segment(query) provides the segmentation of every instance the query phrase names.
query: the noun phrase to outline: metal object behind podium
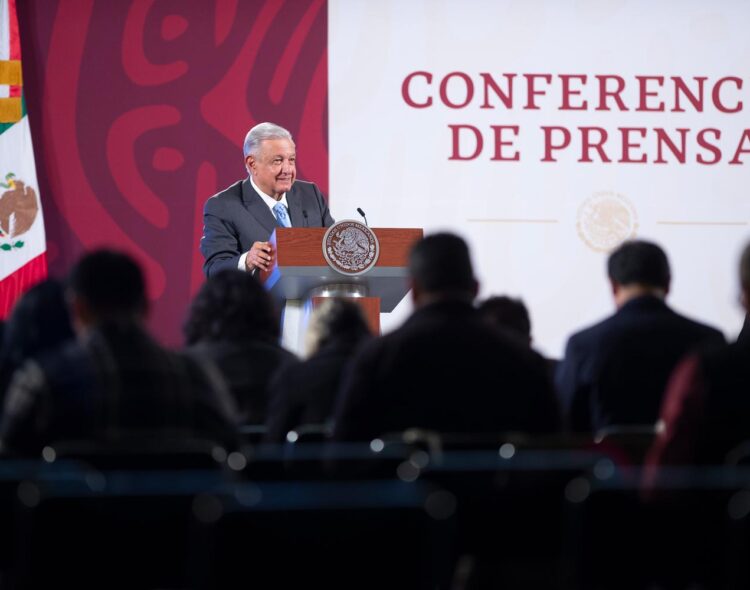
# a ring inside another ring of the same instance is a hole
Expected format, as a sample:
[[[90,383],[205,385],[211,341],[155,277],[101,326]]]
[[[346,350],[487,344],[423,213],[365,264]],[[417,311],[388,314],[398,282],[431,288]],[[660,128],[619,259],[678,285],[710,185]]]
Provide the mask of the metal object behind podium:
[[[348,293],[342,292],[339,296],[368,296],[381,298],[381,312],[391,312],[409,290],[407,269],[403,267],[375,267],[368,274],[351,277],[345,277],[326,266],[286,266],[281,272],[278,267],[273,270],[265,281],[266,287],[279,302],[290,300],[303,300],[313,296],[312,292],[335,286],[341,290],[346,286]]]

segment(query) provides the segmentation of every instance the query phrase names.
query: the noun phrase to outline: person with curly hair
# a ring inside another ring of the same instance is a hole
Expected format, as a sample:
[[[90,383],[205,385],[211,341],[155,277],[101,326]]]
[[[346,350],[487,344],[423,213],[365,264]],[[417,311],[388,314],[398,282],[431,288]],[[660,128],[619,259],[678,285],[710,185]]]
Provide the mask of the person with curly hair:
[[[226,270],[211,276],[204,284],[192,303],[184,329],[185,342],[190,353],[210,360],[217,366],[224,377],[239,407],[242,423],[249,425],[263,424],[266,418],[268,384],[275,371],[288,363],[295,361],[296,357],[279,344],[280,332],[279,316],[272,299],[257,279],[251,274],[233,270]]]

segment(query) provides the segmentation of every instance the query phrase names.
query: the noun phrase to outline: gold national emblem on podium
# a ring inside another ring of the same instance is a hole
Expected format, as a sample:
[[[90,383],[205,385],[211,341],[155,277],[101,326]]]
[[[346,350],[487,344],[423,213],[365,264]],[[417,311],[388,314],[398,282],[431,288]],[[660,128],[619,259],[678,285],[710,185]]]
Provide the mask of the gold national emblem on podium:
[[[343,220],[329,227],[324,235],[322,245],[324,257],[331,268],[342,274],[351,276],[365,274],[376,264],[379,254],[379,242],[373,231],[365,225],[357,221],[351,220]]]
[[[577,227],[578,235],[587,246],[596,252],[609,252],[618,246],[624,241],[635,237],[638,224],[635,208],[625,196],[612,192],[598,192],[584,201],[578,210],[577,221]]]

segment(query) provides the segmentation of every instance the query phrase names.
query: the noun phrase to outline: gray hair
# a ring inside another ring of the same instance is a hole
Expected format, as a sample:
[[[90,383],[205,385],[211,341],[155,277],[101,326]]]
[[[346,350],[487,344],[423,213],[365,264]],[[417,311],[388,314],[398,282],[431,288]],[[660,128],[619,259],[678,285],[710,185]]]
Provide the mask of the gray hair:
[[[255,126],[249,130],[245,138],[243,146],[243,153],[245,158],[252,154],[256,156],[262,141],[273,139],[286,139],[293,141],[291,133],[287,130],[280,126],[270,122],[264,122]]]

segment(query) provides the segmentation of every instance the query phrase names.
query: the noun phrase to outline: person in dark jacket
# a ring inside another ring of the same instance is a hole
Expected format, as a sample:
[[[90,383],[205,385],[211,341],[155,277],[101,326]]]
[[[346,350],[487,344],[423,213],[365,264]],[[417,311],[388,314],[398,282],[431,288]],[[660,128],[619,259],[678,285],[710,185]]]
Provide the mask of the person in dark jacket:
[[[28,360],[54,350],[73,340],[74,334],[68,309],[65,299],[64,286],[60,281],[49,279],[37,284],[27,291],[16,303],[6,326],[0,349],[0,405],[14,373]]]
[[[531,332],[531,322],[528,310],[523,300],[502,295],[490,297],[480,302],[477,307],[481,316],[492,325],[518,337],[527,346],[532,347],[533,340]],[[548,373],[552,381],[559,362],[554,359],[546,358]]]
[[[509,431],[548,433],[557,430],[559,425],[557,405],[546,372],[544,360],[528,348],[485,323],[472,303],[478,290],[467,245],[459,236],[443,233],[429,236],[417,243],[410,254],[409,269],[415,311],[400,328],[365,345],[350,367],[341,389],[334,420],[334,438],[342,440],[363,440],[412,427],[451,433],[501,433]]]
[[[665,301],[671,283],[671,273],[666,254],[658,245],[644,241],[630,241],[624,243],[611,254],[608,261],[608,274],[617,311],[605,320],[570,337],[566,347],[565,356],[556,373],[556,385],[567,426],[573,432],[595,432],[612,425],[637,425],[654,424],[657,419],[666,382],[675,366],[686,354],[703,345],[716,345],[724,342],[724,336],[716,329],[683,316],[670,308]]]
[[[211,361],[219,368],[233,395],[239,408],[242,423],[246,425],[259,425],[265,423],[268,400],[268,386],[272,376],[281,367],[296,360],[296,356],[279,345],[280,326],[278,313],[270,296],[253,275],[235,270],[225,270],[211,276],[204,284],[192,303],[184,330],[188,352],[192,354]]]
[[[750,340],[742,338],[735,343],[709,350],[704,350],[689,356],[679,365],[670,378],[660,416],[663,425],[647,457],[646,486],[656,484],[661,468],[669,465],[722,464],[733,448],[750,439]],[[750,311],[750,244],[741,255],[740,274],[743,306]],[[748,462],[747,453],[742,460]]]
[[[307,360],[292,365],[277,373],[271,387],[266,440],[270,442],[282,442],[289,431],[301,425],[324,425],[332,420],[334,405],[344,371],[357,349],[372,336],[360,307],[356,303],[343,299],[328,299],[311,313],[306,340]]]
[[[78,339],[60,350],[27,362],[14,376],[8,392],[0,432],[4,449],[22,453],[37,453],[45,446],[64,440],[108,442],[167,439],[171,441],[202,439],[230,446],[237,443],[237,411],[215,367],[196,359],[166,350],[156,343],[144,328],[147,301],[143,276],[137,264],[125,254],[101,249],[86,255],[72,269],[68,285],[71,314]]]

